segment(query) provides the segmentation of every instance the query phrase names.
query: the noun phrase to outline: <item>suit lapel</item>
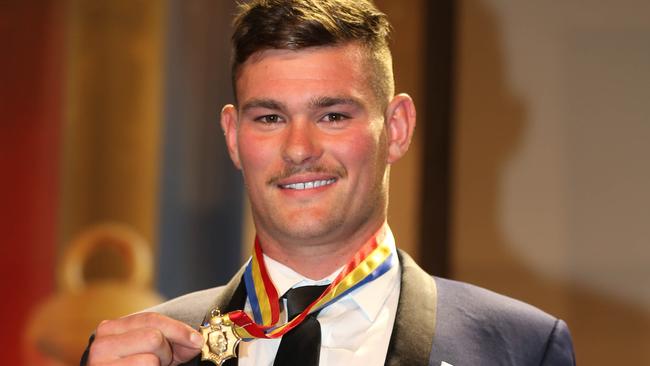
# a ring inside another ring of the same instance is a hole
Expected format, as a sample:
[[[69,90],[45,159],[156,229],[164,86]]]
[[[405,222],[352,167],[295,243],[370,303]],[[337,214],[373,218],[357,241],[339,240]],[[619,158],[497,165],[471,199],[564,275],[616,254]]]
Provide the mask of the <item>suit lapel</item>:
[[[218,294],[214,300],[211,307],[205,310],[204,322],[209,319],[210,313],[212,309],[216,308],[220,310],[222,314],[235,310],[243,309],[246,299],[246,293],[243,279],[242,277],[246,267],[244,265],[223,288]]]
[[[432,348],[436,319],[437,292],[435,280],[418,266],[409,255],[398,249],[401,268],[401,283],[399,299],[395,322],[389,345],[385,366],[409,365],[411,366],[428,365]]]

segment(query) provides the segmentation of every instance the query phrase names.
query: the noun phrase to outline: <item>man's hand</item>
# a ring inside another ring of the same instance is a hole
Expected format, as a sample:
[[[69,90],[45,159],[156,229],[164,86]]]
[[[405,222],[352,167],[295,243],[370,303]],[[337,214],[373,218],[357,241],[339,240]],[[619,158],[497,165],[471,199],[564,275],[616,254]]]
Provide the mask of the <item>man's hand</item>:
[[[156,313],[139,313],[115,320],[105,321],[99,324],[95,334],[95,338],[91,346],[88,361],[88,366],[148,365],[175,366],[188,361],[195,357],[200,352],[203,342],[201,334],[187,325],[183,323]]]

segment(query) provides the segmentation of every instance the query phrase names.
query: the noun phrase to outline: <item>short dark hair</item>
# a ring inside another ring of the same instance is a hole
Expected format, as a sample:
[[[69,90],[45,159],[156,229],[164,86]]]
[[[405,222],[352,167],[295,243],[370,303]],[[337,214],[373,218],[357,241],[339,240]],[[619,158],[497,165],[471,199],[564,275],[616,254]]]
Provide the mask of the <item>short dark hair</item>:
[[[394,84],[390,51],[388,47],[388,39],[390,31],[390,25],[385,14],[378,10],[370,0],[252,0],[240,4],[238,12],[234,20],[234,32],[232,38],[233,51],[231,68],[233,88],[236,98],[236,81],[242,65],[253,55],[261,51],[272,49],[298,50],[312,47],[327,46],[334,46],[355,42],[367,49],[372,66],[372,74],[369,79],[378,99],[387,101],[394,93]]]

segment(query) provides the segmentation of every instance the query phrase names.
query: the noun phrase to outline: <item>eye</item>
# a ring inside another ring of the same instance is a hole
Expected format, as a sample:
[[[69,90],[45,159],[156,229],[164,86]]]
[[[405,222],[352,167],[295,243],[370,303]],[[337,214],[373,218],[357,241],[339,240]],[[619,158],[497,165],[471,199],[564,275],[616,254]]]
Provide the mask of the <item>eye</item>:
[[[258,122],[265,124],[273,124],[278,123],[283,121],[279,115],[272,114],[270,115],[265,115],[258,117],[254,119],[257,123]]]
[[[349,117],[345,115],[340,113],[333,112],[325,115],[321,120],[325,122],[340,122],[345,120],[349,118]]]

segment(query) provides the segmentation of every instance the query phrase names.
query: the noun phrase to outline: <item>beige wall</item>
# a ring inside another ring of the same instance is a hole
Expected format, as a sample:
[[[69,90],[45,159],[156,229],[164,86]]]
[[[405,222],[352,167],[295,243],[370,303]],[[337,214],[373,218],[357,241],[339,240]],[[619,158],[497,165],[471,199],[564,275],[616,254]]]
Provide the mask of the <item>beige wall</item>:
[[[163,54],[165,9],[159,2],[151,0],[139,2],[98,2],[91,0],[70,0],[67,7],[66,102],[63,129],[61,172],[61,205],[59,215],[61,253],[77,235],[95,224],[106,222],[113,222],[127,225],[138,233],[155,249],[157,245],[159,164],[163,90]],[[90,268],[91,273],[110,274],[126,265],[118,254],[100,247]]]
[[[452,243],[454,276],[526,300],[567,320],[573,332],[579,364],[602,365],[623,362],[637,365],[650,363],[650,314],[650,166],[650,105],[646,102],[650,91],[650,24],[650,2],[634,1],[567,2],[486,0],[466,0],[459,3],[457,76]]]
[[[162,78],[164,29],[164,9],[157,1],[129,2],[98,2],[86,0],[71,0],[68,5],[66,74],[68,78],[66,116],[63,130],[61,242],[66,243],[87,226],[104,221],[115,221],[130,225],[150,243],[155,243],[157,239],[158,190],[151,187],[158,187],[163,82]]]

